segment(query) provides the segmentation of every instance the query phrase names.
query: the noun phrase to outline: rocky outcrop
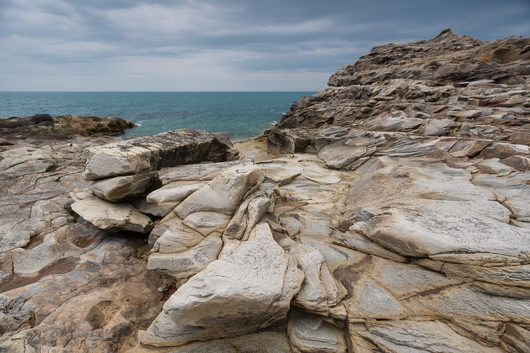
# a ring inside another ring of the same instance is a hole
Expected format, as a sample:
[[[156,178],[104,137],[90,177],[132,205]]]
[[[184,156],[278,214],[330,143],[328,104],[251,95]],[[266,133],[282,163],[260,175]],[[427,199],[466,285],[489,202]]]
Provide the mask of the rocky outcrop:
[[[188,130],[104,145],[95,141],[37,147],[30,145],[3,145],[0,154],[0,297],[0,351],[188,352],[385,352],[528,352],[530,332],[530,239],[529,138],[528,39],[514,37],[489,43],[445,31],[431,40],[377,47],[354,65],[344,66],[330,80],[330,87],[311,97],[301,98],[267,136],[237,143],[242,158],[236,161],[232,144],[220,136]],[[81,153],[91,147],[85,167]]]
[[[72,210],[87,221],[99,228],[105,230],[122,230],[143,233],[147,233],[152,229],[153,225],[151,219],[137,210],[131,205],[127,203],[111,203],[94,196],[86,195],[73,195],[75,201],[71,206]]]
[[[151,325],[142,339],[142,343],[159,346],[178,346],[192,341],[222,338],[254,332],[272,325],[286,317],[292,297],[298,292],[303,278],[302,272],[297,268],[296,264],[273,239],[269,226],[261,223],[254,230],[249,239],[231,254],[212,263],[203,271],[193,277],[181,287],[176,292],[164,305],[164,309]]]
[[[90,116],[85,116],[65,115],[53,117],[47,114],[38,114],[33,116],[18,118],[20,117],[14,117],[7,119],[0,119],[0,135],[6,139],[15,141],[23,139],[37,140],[60,139],[64,139],[82,136],[121,135],[127,130],[136,126],[134,123],[117,117],[108,117],[102,118]]]
[[[331,223],[330,230],[320,230],[316,239],[309,239],[301,224],[301,210],[292,210],[286,222],[280,222],[288,235],[298,234],[301,241],[323,251],[328,268],[347,290],[347,295],[340,303],[345,306],[348,344],[352,351],[401,352],[499,352],[528,350],[529,302],[528,297],[530,226],[527,216],[529,211],[528,165],[530,136],[529,39],[514,37],[487,43],[447,31],[430,40],[406,44],[390,44],[375,48],[355,64],[343,67],[329,79],[330,87],[313,96],[300,99],[268,135],[268,149],[277,154],[313,153],[330,168],[347,172],[351,179],[340,178],[347,190],[339,203],[342,210],[322,217]],[[320,336],[290,325],[290,338],[293,349],[303,351],[340,349],[307,347],[303,345]],[[503,331],[517,326],[518,338],[513,344]],[[296,326],[319,326],[318,320],[308,318]],[[342,250],[330,246],[327,237]]]
[[[154,173],[162,168],[205,161],[217,162],[234,159],[237,155],[237,151],[233,147],[227,135],[223,134],[211,134],[201,130],[187,129],[169,131],[153,136],[141,137],[125,141],[94,147],[89,150],[85,168],[84,177],[88,182],[90,189],[98,196],[106,200],[115,202],[144,194],[150,190]]]

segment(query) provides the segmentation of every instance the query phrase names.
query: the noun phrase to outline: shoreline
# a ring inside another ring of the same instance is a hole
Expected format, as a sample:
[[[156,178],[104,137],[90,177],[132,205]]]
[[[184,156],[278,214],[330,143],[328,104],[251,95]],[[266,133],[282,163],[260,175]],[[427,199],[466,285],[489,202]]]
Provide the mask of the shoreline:
[[[166,352],[217,351],[278,353],[308,352],[349,353],[356,350],[399,353],[428,350],[498,353],[524,351],[530,332],[530,75],[530,38],[511,37],[493,42],[483,42],[445,30],[434,38],[415,43],[379,45],[352,65],[346,65],[331,76],[328,88],[296,101],[276,125],[258,136],[232,142],[226,134],[184,129],[130,139],[118,136],[84,137],[33,143],[32,138],[0,149],[0,350],[21,351],[31,346],[36,351],[59,348],[68,351]],[[65,127],[64,120],[43,119],[50,138]]]

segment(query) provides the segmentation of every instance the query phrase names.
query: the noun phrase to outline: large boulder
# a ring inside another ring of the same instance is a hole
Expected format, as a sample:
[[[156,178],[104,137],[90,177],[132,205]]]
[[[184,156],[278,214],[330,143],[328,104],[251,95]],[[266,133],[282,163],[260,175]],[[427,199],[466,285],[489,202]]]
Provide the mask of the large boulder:
[[[114,231],[119,230],[131,231],[141,233],[148,233],[153,227],[153,223],[149,217],[141,213],[128,203],[112,203],[93,196],[85,196],[87,197],[77,199],[71,206],[72,210],[84,219],[101,229]]]
[[[273,324],[286,317],[291,300],[300,288],[303,280],[303,274],[297,267],[296,262],[274,241],[269,226],[263,222],[255,227],[249,240],[243,243],[235,252],[212,263],[203,271],[193,277],[176,291],[164,305],[163,310],[143,335],[141,339],[144,344],[158,346],[178,346],[193,341],[229,337],[257,331]]]
[[[210,161],[217,162],[234,159],[237,155],[237,151],[233,147],[227,135],[223,134],[212,134],[202,130],[186,129],[167,131],[153,136],[141,137],[129,140],[91,148],[86,163],[84,178],[89,181],[105,178],[154,171],[164,167],[172,167],[178,165]]]

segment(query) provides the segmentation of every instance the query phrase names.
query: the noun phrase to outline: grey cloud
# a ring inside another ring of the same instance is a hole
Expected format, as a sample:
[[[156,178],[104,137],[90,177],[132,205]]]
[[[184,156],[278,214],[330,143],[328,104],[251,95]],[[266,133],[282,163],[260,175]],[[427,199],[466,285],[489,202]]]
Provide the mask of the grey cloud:
[[[432,37],[445,27],[486,41],[510,35],[530,35],[530,4],[525,0],[506,0],[502,2],[490,0],[456,1],[412,0],[404,2],[378,0],[320,1],[308,0],[302,1],[200,0],[112,0],[1,0],[0,7],[0,89],[33,89],[26,83],[36,79],[44,89],[68,89],[77,75],[94,76],[94,82],[105,82],[112,77],[114,86],[124,89],[144,89],[139,86],[132,87],[127,77],[150,77],[149,86],[166,85],[173,79],[185,90],[185,84],[179,81],[193,73],[206,91],[218,83],[213,80],[234,84],[229,89],[260,89],[261,85],[268,90],[275,79],[278,83],[277,90],[282,90],[286,76],[296,80],[297,89],[319,89],[313,85],[317,77],[328,76],[341,65],[353,62],[376,44],[424,39]],[[44,81],[48,77],[55,77],[54,83]]]

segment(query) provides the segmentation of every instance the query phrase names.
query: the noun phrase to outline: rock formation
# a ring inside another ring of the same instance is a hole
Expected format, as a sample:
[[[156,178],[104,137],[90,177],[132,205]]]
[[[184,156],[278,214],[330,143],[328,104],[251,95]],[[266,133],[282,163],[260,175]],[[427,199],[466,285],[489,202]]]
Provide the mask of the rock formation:
[[[266,136],[235,144],[241,158],[226,136],[185,129],[132,140],[78,141],[39,147],[26,143],[0,147],[0,230],[0,352],[231,352],[284,352],[305,353],[350,352],[529,352],[530,346],[530,192],[529,183],[530,39],[512,37],[492,42],[483,42],[445,30],[433,39],[407,44],[392,44],[376,47],[354,65],[344,66],[331,77],[328,88],[311,97],[302,97]]]
[[[102,118],[90,116],[85,116],[65,115],[53,117],[47,114],[38,114],[33,116],[19,118],[17,117],[12,117],[8,119],[0,119],[0,136],[5,139],[12,139],[19,140],[23,139],[38,140],[61,139],[72,138],[78,136],[89,136],[118,135],[123,134],[126,130],[137,126],[133,123],[117,117],[108,117]]]

